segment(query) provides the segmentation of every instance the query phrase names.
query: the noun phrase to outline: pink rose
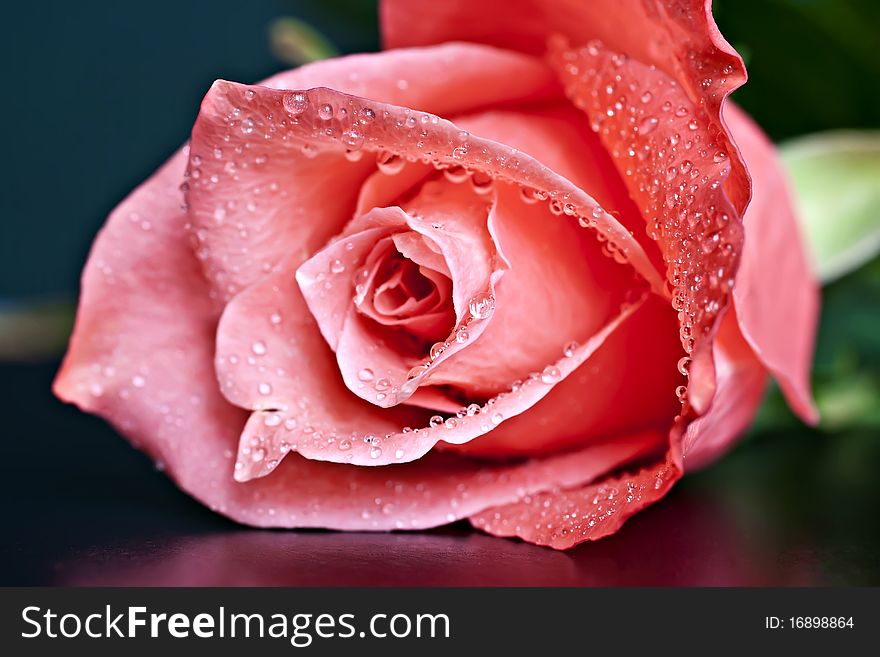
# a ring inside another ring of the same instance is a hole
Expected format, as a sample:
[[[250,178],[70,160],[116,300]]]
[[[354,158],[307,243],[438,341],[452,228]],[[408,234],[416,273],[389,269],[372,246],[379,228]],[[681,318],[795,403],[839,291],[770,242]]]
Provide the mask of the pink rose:
[[[327,60],[276,75],[256,87],[217,80],[204,99],[189,143],[115,209],[95,243],[83,275],[77,326],[54,390],[61,398],[105,417],[136,445],[163,463],[180,487],[224,515],[249,525],[363,530],[422,529],[466,518],[487,532],[562,548],[613,533],[634,513],[662,497],[685,471],[719,456],[752,419],[769,371],[802,418],[816,419],[807,383],[818,302],[774,149],[756,126],[724,98],[746,80],[742,61],[718,33],[707,2],[697,0],[576,2],[420,2],[391,0],[381,7],[386,52]]]

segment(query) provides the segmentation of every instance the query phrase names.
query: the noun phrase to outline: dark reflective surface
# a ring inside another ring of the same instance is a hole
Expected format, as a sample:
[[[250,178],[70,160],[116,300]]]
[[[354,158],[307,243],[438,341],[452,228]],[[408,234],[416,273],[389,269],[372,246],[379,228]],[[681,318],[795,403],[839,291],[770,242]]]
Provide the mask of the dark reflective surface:
[[[877,511],[880,495],[874,478],[880,464],[880,441],[869,433],[826,437],[804,430],[755,436],[720,463],[687,479],[662,503],[633,518],[615,537],[562,552],[483,535],[462,524],[426,533],[352,534],[325,532],[255,531],[241,528],[208,511],[184,495],[101,421],[52,400],[48,390],[55,365],[0,365],[0,397],[4,404],[4,464],[0,584],[134,585],[802,585],[809,584],[879,584]]]

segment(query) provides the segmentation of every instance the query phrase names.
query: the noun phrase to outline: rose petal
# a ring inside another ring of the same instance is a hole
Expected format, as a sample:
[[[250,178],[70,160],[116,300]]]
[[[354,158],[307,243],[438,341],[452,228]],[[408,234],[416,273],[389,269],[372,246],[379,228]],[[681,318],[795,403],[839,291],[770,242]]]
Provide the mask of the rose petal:
[[[644,221],[612,159],[599,138],[584,119],[582,112],[566,101],[512,109],[494,109],[456,118],[456,124],[473,133],[517,149],[530,155],[553,171],[569,180],[588,193],[626,227],[640,244],[659,271],[666,271],[657,243],[648,236],[644,229]]]
[[[592,42],[575,52],[558,45],[553,57],[573,101],[584,110],[610,153],[645,219],[650,236],[658,241],[668,266],[667,280],[673,289],[673,306],[679,311],[681,343],[694,360],[688,398],[698,413],[706,411],[714,389],[710,344],[728,302],[742,247],[743,237],[741,214],[748,195],[748,184],[736,152],[731,147],[719,119],[707,104],[694,104],[679,84],[661,71],[606,49],[601,43]]]
[[[662,70],[687,87],[692,97],[703,97],[716,117],[723,98],[745,81],[745,71],[740,57],[722,37],[713,19],[710,0],[524,0],[512,3],[501,0],[485,0],[477,3],[466,0],[446,0],[441,3],[425,3],[418,0],[383,0],[380,11],[383,42],[386,49],[440,43],[455,40],[489,44],[539,55],[546,53],[548,35],[564,35],[576,48],[593,39],[600,39],[616,50]]]
[[[500,425],[489,433],[461,445],[437,445],[457,452],[480,457],[504,458],[553,454],[611,436],[627,434],[655,427],[668,427],[682,406],[674,391],[687,381],[676,367],[682,350],[675,336],[677,321],[674,310],[660,297],[650,295],[643,307],[628,321],[621,325],[591,357],[530,410]]]
[[[567,549],[584,541],[598,539],[616,532],[629,517],[663,497],[681,476],[680,457],[673,448],[663,461],[630,474],[601,481],[582,488],[524,496],[521,501],[484,510],[470,518],[474,526],[496,536],[517,536],[529,542],[561,549]]]
[[[226,402],[219,393],[213,371],[213,335],[219,308],[209,299],[208,286],[186,238],[186,215],[181,209],[182,198],[178,188],[188,156],[184,149],[175,154],[167,163],[116,207],[96,240],[83,273],[80,303],[71,344],[54,384],[54,394],[84,410],[102,415],[135,445],[161,463],[182,488],[216,509],[219,489],[230,488],[233,451],[247,415]]]
[[[592,480],[613,469],[655,451],[662,438],[656,432],[623,437],[601,445],[593,445],[580,451],[517,464],[490,464],[450,454],[432,453],[415,462],[385,468],[367,468],[309,460],[291,453],[271,476],[221,489],[223,512],[241,522],[264,527],[314,527],[351,530],[423,529],[454,522],[495,504],[501,504],[556,486],[576,486]]]
[[[193,159],[190,163],[187,198],[199,251],[214,294],[226,300],[295,250],[309,254],[321,246],[352,217],[362,181],[375,170],[372,161],[351,162],[334,154],[312,152],[286,141],[300,110],[313,115],[318,106],[301,104],[292,94],[270,93],[263,87],[240,88],[240,93],[229,95],[229,84],[218,81],[205,98],[192,135]],[[272,77],[263,84],[282,89],[327,85],[340,90],[367,95],[375,99],[445,113],[466,112],[485,105],[540,98],[559,89],[545,65],[533,58],[478,45],[450,44],[445,46],[355,56],[320,62]],[[448,93],[453,75],[455,94]],[[431,76],[418,73],[430,69]]]
[[[688,424],[682,443],[682,456],[687,470],[691,471],[715,460],[733,445],[734,440],[751,424],[763,399],[767,377],[765,368],[744,339],[738,326],[737,311],[727,313],[722,321],[713,350],[717,373],[717,390],[709,413]]]
[[[774,148],[761,131],[739,108],[731,104],[726,109],[725,116],[741,150],[753,182],[753,196],[744,217],[747,237],[733,295],[742,333],[759,358],[777,380],[789,403],[805,422],[816,424],[818,415],[810,390],[810,373],[819,306],[819,289],[807,261],[806,250],[794,214],[790,190]]]

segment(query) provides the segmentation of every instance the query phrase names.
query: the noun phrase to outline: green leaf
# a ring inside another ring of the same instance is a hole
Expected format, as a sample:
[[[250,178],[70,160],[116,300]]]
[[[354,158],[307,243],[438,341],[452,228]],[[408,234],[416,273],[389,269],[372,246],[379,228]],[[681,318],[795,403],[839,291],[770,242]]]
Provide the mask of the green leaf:
[[[75,312],[73,303],[61,301],[35,301],[27,303],[19,302],[14,303],[0,302],[0,361],[33,361],[56,357],[62,353],[71,331]]]
[[[782,157],[794,185],[800,215],[817,275],[826,284],[865,263],[880,251],[880,131],[835,131],[811,135],[789,141],[780,146]]]
[[[274,20],[269,27],[269,37],[271,49],[278,58],[288,64],[296,66],[319,60],[330,58],[339,55],[338,51],[328,39],[312,26],[299,19],[287,17]]]

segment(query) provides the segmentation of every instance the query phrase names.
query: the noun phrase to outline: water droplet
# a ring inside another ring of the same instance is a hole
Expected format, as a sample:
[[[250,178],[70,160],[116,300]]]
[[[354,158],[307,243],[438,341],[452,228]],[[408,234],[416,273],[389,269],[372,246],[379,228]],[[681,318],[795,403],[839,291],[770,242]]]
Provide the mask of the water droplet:
[[[245,134],[250,134],[254,132],[255,126],[254,122],[251,118],[247,118],[242,120],[240,126],[241,131]]]
[[[132,385],[136,388],[142,388],[146,385],[145,377],[138,375],[133,376],[131,381]]]
[[[680,402],[684,403],[686,396],[687,390],[686,386],[681,385],[676,388],[675,393],[678,398]]]
[[[401,448],[398,448],[395,452],[395,459],[399,459],[403,458],[405,454],[405,450]]]
[[[267,347],[263,341],[257,341],[252,344],[251,348],[254,354],[259,355],[265,355],[267,351]]]
[[[577,350],[579,346],[577,342],[572,341],[565,345],[563,352],[564,356],[569,358],[573,357]]]
[[[309,102],[305,93],[301,92],[295,92],[285,95],[282,102],[285,109],[288,113],[294,116],[299,116],[308,108]]]
[[[330,265],[330,271],[334,274],[339,274],[345,272],[345,264],[339,259],[334,259]]]
[[[429,426],[433,428],[438,426],[443,423],[443,419],[442,416],[436,415],[430,418],[429,422]]]
[[[677,367],[679,372],[683,375],[688,376],[691,357],[685,356],[678,360]]]
[[[465,182],[470,176],[472,173],[462,166],[453,166],[444,170],[444,175],[446,179],[453,183],[457,184]]]
[[[263,447],[258,447],[252,451],[251,458],[254,462],[258,462],[263,460],[266,455],[266,451]]]
[[[380,378],[375,382],[374,386],[377,391],[381,391],[388,390],[391,386],[389,380],[385,378]]]
[[[282,419],[280,415],[276,413],[268,414],[264,419],[264,425],[268,427],[274,427],[279,425],[282,423]]]
[[[477,171],[471,177],[471,182],[473,189],[477,194],[484,195],[490,193],[493,189],[493,178],[488,174]]]
[[[473,404],[468,405],[466,409],[466,416],[472,417],[480,413],[481,409],[480,405],[475,403],[471,403]]]
[[[529,187],[521,187],[521,197],[524,202],[528,204],[534,204],[542,200],[539,195],[540,193],[539,191],[533,188]]]
[[[374,446],[369,451],[369,455],[371,459],[377,459],[382,455],[382,451],[381,448]]]
[[[343,143],[349,148],[353,150],[358,150],[363,146],[365,139],[363,134],[355,130],[351,130],[343,133]]]
[[[503,421],[504,417],[503,416],[500,412],[496,412],[491,416],[491,420],[493,424],[499,424]]]
[[[455,338],[457,342],[461,344],[467,342],[469,339],[469,333],[465,327],[460,327],[456,332],[456,336]]]
[[[484,294],[480,294],[472,298],[469,302],[468,307],[470,315],[476,319],[487,319],[492,315],[495,309],[495,300],[493,296]]]
[[[333,116],[333,108],[330,104],[326,103],[321,105],[318,109],[318,115],[320,119],[325,120],[330,120]]]
[[[447,429],[455,429],[458,424],[457,418],[451,417],[445,420],[444,424]]]
[[[263,382],[258,385],[258,392],[262,395],[270,395],[272,391],[272,387],[269,383]]]
[[[368,368],[363,368],[358,373],[358,380],[366,382],[373,380],[374,376],[374,372]]]
[[[555,366],[549,365],[542,371],[541,376],[541,381],[546,384],[551,384],[555,383],[559,380],[561,375],[559,369]]]

